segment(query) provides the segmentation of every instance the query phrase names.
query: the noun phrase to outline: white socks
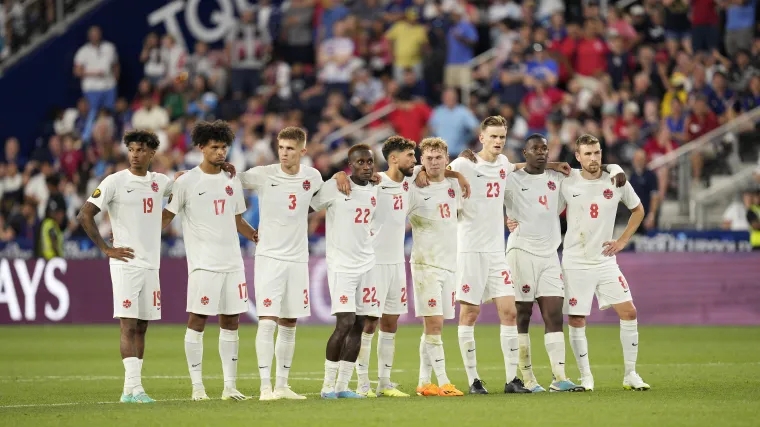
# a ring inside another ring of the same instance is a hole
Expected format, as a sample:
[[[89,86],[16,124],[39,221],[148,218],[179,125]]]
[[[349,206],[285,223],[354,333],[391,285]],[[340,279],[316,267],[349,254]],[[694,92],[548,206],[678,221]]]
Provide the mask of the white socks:
[[[537,381],[532,369],[530,337],[528,333],[518,333],[519,357],[519,365],[523,380],[527,384],[532,382],[536,383]]]
[[[368,334],[363,332],[361,336],[361,346],[356,363],[356,370],[358,378],[357,389],[370,384],[369,375],[369,367],[371,352],[372,341],[375,334]]]
[[[238,361],[239,339],[238,330],[232,330],[220,329],[219,344],[219,352],[222,363],[224,382],[224,389],[236,389],[237,367]]]
[[[338,373],[340,362],[335,362],[327,360],[325,362],[325,376],[323,384],[323,391],[334,391],[336,383],[336,378]]]
[[[468,380],[468,385],[472,385],[475,379],[479,378],[477,370],[476,349],[474,333],[474,326],[458,325],[458,337],[460,350]]]
[[[379,331],[378,334],[378,345],[377,349],[378,365],[378,376],[379,380],[378,389],[382,389],[386,387],[390,386],[390,379],[391,371],[394,359],[395,347],[395,333]]]
[[[348,391],[348,385],[353,375],[355,363],[341,360],[339,362],[338,375],[335,387],[335,391],[338,392]]]
[[[255,342],[256,351],[260,378],[261,383],[260,387],[262,390],[267,389],[271,389],[271,365],[275,350],[274,341],[274,334],[277,327],[277,322],[267,319],[259,321]]]
[[[203,389],[202,370],[203,348],[203,332],[198,332],[188,328],[184,339],[186,358],[193,389]]]
[[[625,369],[625,375],[635,371],[638,351],[638,339],[637,320],[620,320],[620,338],[623,350],[623,354]]]
[[[428,357],[438,380],[439,386],[442,386],[450,383],[450,382],[447,376],[445,365],[445,358],[443,344],[441,337],[441,335],[425,335],[425,349],[428,355]]]
[[[505,325],[500,325],[500,338],[501,348],[503,353],[506,373],[506,382],[508,383],[516,378],[519,356],[519,345],[517,327],[516,325],[509,326]]]
[[[425,343],[426,339],[426,335],[423,333],[421,337],[419,349],[420,361],[420,365],[418,386],[426,385],[432,383],[431,379],[432,365],[429,358]]]
[[[275,388],[284,388],[288,386],[288,381],[289,373],[292,363],[295,347],[296,327],[288,327],[280,325],[278,330],[278,334],[275,347],[275,353],[277,366],[276,373],[276,381]]]
[[[141,374],[140,370],[141,366],[140,360],[136,357],[123,358],[123,363],[125,370],[125,378],[123,392],[124,395],[136,395],[143,391],[141,384]],[[137,389],[139,386],[139,392]]]
[[[585,332],[586,327],[575,328],[577,327],[569,326],[569,335],[571,347],[573,351],[578,368],[582,377],[591,375],[590,364],[588,353],[588,344]]]
[[[553,373],[556,381],[562,381],[567,379],[565,373],[565,353],[564,332],[552,332],[544,334],[545,347],[549,357]]]

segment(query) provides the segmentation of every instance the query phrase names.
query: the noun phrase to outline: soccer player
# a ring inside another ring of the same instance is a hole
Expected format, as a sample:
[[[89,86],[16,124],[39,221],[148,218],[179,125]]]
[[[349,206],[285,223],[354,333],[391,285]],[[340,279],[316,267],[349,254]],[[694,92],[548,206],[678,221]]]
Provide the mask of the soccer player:
[[[377,204],[377,187],[372,185],[374,158],[371,148],[363,144],[352,146],[347,154],[351,169],[351,195],[341,193],[335,180],[327,181],[311,201],[311,205],[316,212],[326,208],[326,229],[328,280],[331,299],[331,313],[336,316],[336,326],[326,346],[325,377],[320,397],[327,399],[366,397],[349,390],[348,386],[361,345],[361,334],[366,316],[379,317],[380,308],[376,301],[366,297],[367,291],[375,285],[372,275],[372,269],[375,263],[375,256],[371,240],[372,234],[371,223]]]
[[[219,120],[212,123],[202,121],[194,127],[191,137],[194,145],[199,147],[204,156],[201,164],[176,180],[169,201],[162,214],[162,227],[168,225],[177,214],[182,214],[183,235],[187,254],[188,272],[187,310],[189,317],[185,338],[185,351],[193,389],[192,400],[208,400],[202,380],[203,336],[208,316],[218,316],[220,325],[219,352],[222,363],[224,382],[222,400],[245,400],[249,398],[236,389],[239,340],[238,331],[240,314],[248,311],[248,295],[238,233],[250,240],[256,240],[256,231],[241,217],[246,208],[242,187],[239,179],[230,177],[221,169],[234,136],[230,126]]]
[[[148,170],[159,143],[158,137],[150,131],[136,130],[125,133],[124,142],[128,149],[129,168],[115,173],[105,178],[80,210],[77,219],[89,237],[110,260],[114,307],[114,318],[119,318],[121,327],[120,350],[125,370],[125,379],[121,403],[148,403],[155,402],[145,392],[141,382],[141,373],[147,328],[150,320],[160,320],[161,296],[159,278],[161,234],[161,220],[160,209],[163,198],[170,194],[173,185],[169,177]],[[100,235],[94,217],[102,210],[108,210],[113,230],[113,247],[109,246]]]
[[[417,394],[425,396],[464,396],[448,379],[445,366],[445,355],[441,336],[444,319],[453,319],[455,312],[455,295],[454,268],[456,264],[457,234],[457,216],[461,205],[462,191],[457,181],[444,176],[445,166],[448,161],[447,143],[439,138],[426,138],[420,143],[421,156],[430,184],[423,188],[413,185],[410,190],[409,215],[413,236],[413,245],[410,263],[414,288],[415,315],[424,319],[424,331],[420,348],[421,366]],[[430,366],[435,372],[439,385],[432,384]]]
[[[298,127],[286,127],[277,135],[279,164],[255,167],[239,175],[243,188],[254,189],[258,194],[260,205],[259,239],[255,256],[254,283],[257,312],[259,319],[256,341],[256,350],[261,381],[260,400],[307,399],[289,389],[288,379],[294,353],[297,318],[310,316],[309,291],[307,224],[310,203],[323,184],[321,174],[316,169],[299,164],[305,152],[306,132]],[[275,387],[273,392],[271,381],[271,368],[273,355],[277,364]],[[274,340],[275,329],[278,331],[276,344]]]
[[[568,228],[565,237],[562,264],[566,286],[565,299],[565,310],[568,315],[570,343],[581,374],[581,384],[587,390],[594,390],[594,381],[590,368],[588,345],[585,333],[586,317],[590,315],[594,293],[601,309],[612,307],[620,317],[620,334],[625,370],[623,385],[627,390],[647,390],[651,388],[635,371],[638,349],[637,312],[627,283],[616,262],[615,255],[624,248],[645,217],[644,208],[629,182],[619,189],[609,184],[610,174],[602,170],[601,163],[602,152],[598,138],[590,135],[583,135],[577,140],[576,157],[582,168],[580,174],[574,174],[562,183],[561,193],[567,204],[567,216]],[[621,201],[631,212],[628,224],[619,239],[613,240],[613,232],[618,205]]]
[[[520,367],[526,387],[533,392],[546,391],[538,383],[532,370],[528,330],[534,301],[538,303],[545,325],[545,346],[550,359],[554,380],[549,388],[553,391],[583,391],[582,387],[576,385],[565,376],[565,351],[562,310],[564,297],[564,285],[557,250],[561,240],[560,227],[558,215],[563,205],[559,188],[565,176],[554,171],[546,171],[546,159],[549,151],[546,138],[539,134],[533,134],[527,138],[523,152],[527,163],[525,168],[513,173],[507,183],[504,195],[504,203],[509,217],[521,224],[509,237],[507,245],[507,262],[512,272],[512,280],[516,285],[516,298]],[[612,165],[608,168],[619,183],[619,167]],[[579,172],[571,170],[571,176]]]

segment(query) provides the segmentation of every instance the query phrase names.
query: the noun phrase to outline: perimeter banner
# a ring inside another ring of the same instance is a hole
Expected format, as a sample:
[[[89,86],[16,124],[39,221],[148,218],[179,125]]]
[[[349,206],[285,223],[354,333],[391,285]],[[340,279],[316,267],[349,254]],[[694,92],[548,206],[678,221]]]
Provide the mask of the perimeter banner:
[[[760,253],[713,254],[675,253],[641,254],[626,253],[618,256],[618,262],[628,282],[639,313],[639,322],[647,324],[722,325],[760,325]],[[82,324],[114,322],[112,293],[109,267],[106,260],[68,260],[64,259],[42,260],[1,259],[0,264],[0,324],[27,324],[60,323]],[[160,271],[162,323],[185,323],[187,264],[183,258],[163,258]],[[309,300],[312,316],[302,322],[312,324],[332,324],[327,278],[327,268],[324,258],[313,257],[309,264],[311,282]],[[249,292],[249,310],[244,321],[249,322],[256,320],[253,283],[253,259],[246,259],[246,274]],[[595,307],[590,319],[590,323],[617,323],[617,317],[613,310],[600,311]],[[420,323],[413,316],[413,291],[407,270],[409,314],[400,318],[403,323]],[[480,322],[499,323],[492,303],[483,307]],[[541,322],[538,310],[534,310],[535,322]]]

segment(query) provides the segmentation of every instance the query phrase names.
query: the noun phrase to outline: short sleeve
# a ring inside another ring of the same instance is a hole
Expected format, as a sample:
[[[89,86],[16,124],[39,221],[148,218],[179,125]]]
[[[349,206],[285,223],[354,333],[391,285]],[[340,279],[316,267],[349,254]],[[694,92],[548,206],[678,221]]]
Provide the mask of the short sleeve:
[[[407,216],[411,215],[415,210],[417,206],[417,200],[420,198],[417,194],[420,188],[415,185],[411,185],[408,194],[408,205]]]
[[[311,185],[314,190],[314,194],[315,194],[320,191],[323,186],[324,186],[324,182],[321,175],[315,169],[313,174]]]
[[[174,181],[167,176],[165,175],[161,175],[166,182],[164,188],[163,197],[168,197],[171,195],[173,187]]]
[[[502,154],[500,157],[502,161],[502,163],[505,168],[505,171],[508,175],[516,170],[516,166],[508,160],[507,156],[506,156]]]
[[[235,179],[233,183],[233,187],[237,187],[235,193],[235,214],[238,215],[243,214],[247,210],[245,197],[243,190],[242,185],[239,179]]]
[[[182,183],[184,182],[181,177],[180,179],[174,182],[171,195],[170,193],[168,204],[165,209],[170,212],[176,215],[181,212],[184,208],[186,196],[185,196],[183,187]]]
[[[116,194],[116,182],[112,175],[105,178],[101,183],[94,191],[87,201],[98,207],[101,211],[106,210]]]
[[[641,203],[640,199],[633,188],[630,182],[626,182],[622,189],[622,195],[621,200],[627,208],[632,209],[636,208]]]
[[[334,199],[337,192],[337,184],[335,180],[330,180],[321,187],[320,191],[315,194],[310,203],[310,206],[316,211],[320,211],[329,207],[332,203]]]
[[[260,192],[260,187],[265,183],[266,179],[266,174],[263,167],[255,167],[237,175],[241,184],[242,188],[247,189],[252,189]]]
[[[85,48],[84,46],[79,49],[75,55],[74,60],[75,65],[79,66],[84,65],[86,53]]]
[[[462,157],[459,157],[455,159],[448,165],[447,169],[457,172],[462,172],[463,167],[465,167],[465,163],[467,162],[471,163],[471,161],[467,159]]]

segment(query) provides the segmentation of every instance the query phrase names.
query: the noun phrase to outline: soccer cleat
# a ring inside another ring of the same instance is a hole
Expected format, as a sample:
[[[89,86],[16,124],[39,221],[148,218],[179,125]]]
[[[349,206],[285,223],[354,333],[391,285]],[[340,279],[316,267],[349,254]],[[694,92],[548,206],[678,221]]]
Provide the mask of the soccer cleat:
[[[580,379],[581,384],[585,391],[593,391],[594,389],[594,379],[592,375],[587,375],[583,376],[583,374]]]
[[[584,391],[584,388],[575,384],[571,381],[566,379],[561,381],[554,381],[550,386],[550,392],[580,392]]]
[[[525,387],[524,383],[519,378],[515,377],[511,382],[505,384],[504,393],[509,394],[516,393],[520,394],[525,393],[531,393],[531,390]]]
[[[465,394],[464,393],[457,389],[454,385],[449,383],[444,385],[439,388],[439,396],[450,397],[457,397],[462,396]]]
[[[249,400],[250,397],[244,395],[236,389],[231,389],[225,388],[222,395],[221,400],[233,400],[238,401]]]
[[[357,388],[356,393],[365,397],[370,398],[376,398],[377,394],[372,390],[370,384],[363,384]]]
[[[534,381],[530,381],[524,386],[532,392],[530,393],[537,393],[546,392],[546,391],[541,385]]]
[[[350,390],[346,390],[346,391],[337,392],[336,394],[338,399],[346,399],[344,398],[353,399],[363,399],[367,397],[354,392]]]
[[[439,387],[432,383],[417,387],[416,392],[418,396],[438,396],[440,392]]]
[[[192,394],[192,400],[195,401],[199,401],[208,400],[210,399],[206,393],[204,388],[195,389],[194,387]]]
[[[632,372],[624,377],[623,386],[625,390],[645,391],[650,389],[650,385],[644,382],[642,378],[635,372]]]
[[[260,393],[259,400],[262,401],[268,401],[277,400],[273,391],[272,390],[271,385],[267,386],[265,386],[260,389]]]
[[[121,398],[120,399],[120,403],[136,403],[135,399],[134,398],[131,394],[122,394]]]
[[[304,400],[308,398],[307,397],[296,393],[288,386],[280,388],[276,388],[274,392],[274,396],[275,400],[283,399],[288,400]]]
[[[321,398],[324,399],[336,399],[338,398],[336,393],[335,393],[334,389],[330,388],[331,389],[323,389],[320,394]]]
[[[133,396],[133,398],[134,402],[139,403],[153,403],[156,401],[155,400],[149,397],[145,392],[142,392],[138,394]]]
[[[489,393],[488,392],[484,386],[485,382],[479,379],[475,379],[469,389],[469,394],[480,394],[484,395]]]
[[[386,388],[377,390],[377,395],[383,397],[409,397],[409,394],[403,392],[399,390],[395,387],[390,387]]]

